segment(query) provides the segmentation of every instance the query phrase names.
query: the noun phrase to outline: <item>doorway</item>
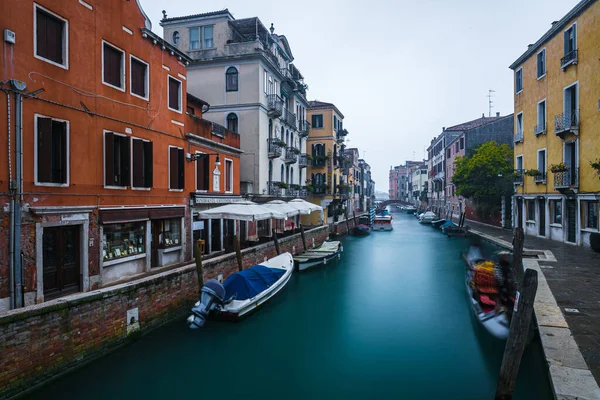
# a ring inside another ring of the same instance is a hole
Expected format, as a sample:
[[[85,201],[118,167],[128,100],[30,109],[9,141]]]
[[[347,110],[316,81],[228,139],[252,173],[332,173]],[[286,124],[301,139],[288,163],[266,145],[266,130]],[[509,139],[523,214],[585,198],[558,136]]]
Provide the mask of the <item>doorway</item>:
[[[48,227],[43,229],[43,277],[44,299],[49,300],[70,294],[79,292],[81,279],[80,274],[80,226],[62,226],[60,227]]]
[[[577,223],[577,204],[575,200],[566,200],[566,205],[567,227],[567,242],[576,243]]]
[[[545,199],[538,199],[539,217],[539,235],[542,236],[546,236],[546,222],[545,203]]]

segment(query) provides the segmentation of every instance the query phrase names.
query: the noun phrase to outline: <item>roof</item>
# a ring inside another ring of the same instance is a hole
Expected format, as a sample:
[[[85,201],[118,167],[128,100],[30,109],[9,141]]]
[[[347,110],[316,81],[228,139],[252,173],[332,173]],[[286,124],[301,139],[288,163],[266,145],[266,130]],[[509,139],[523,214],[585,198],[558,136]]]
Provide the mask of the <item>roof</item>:
[[[505,117],[487,117],[483,116],[483,117],[470,121],[446,128],[445,131],[466,131],[482,126],[500,119]]]
[[[535,54],[540,47],[551,39],[559,32],[563,30],[571,20],[582,13],[593,4],[597,1],[595,0],[582,0],[561,19],[557,22],[553,23],[551,28],[534,44],[529,46],[527,51],[521,55],[521,56],[508,67],[513,70],[534,54]]]
[[[227,8],[221,10],[208,12],[204,13],[190,15],[170,18],[166,18],[166,13],[163,12],[164,18],[160,20],[161,25],[164,23],[168,23],[188,19],[199,18],[204,17],[220,15],[229,15],[233,20],[233,17]]]
[[[150,30],[146,28],[141,28],[143,38],[149,37],[162,45],[164,49],[168,49],[171,53],[187,63],[190,63],[192,60],[187,54],[179,50],[168,42]]]
[[[343,118],[345,117],[333,103],[323,102],[316,100],[312,100],[308,102],[309,104],[309,109],[333,109]]]

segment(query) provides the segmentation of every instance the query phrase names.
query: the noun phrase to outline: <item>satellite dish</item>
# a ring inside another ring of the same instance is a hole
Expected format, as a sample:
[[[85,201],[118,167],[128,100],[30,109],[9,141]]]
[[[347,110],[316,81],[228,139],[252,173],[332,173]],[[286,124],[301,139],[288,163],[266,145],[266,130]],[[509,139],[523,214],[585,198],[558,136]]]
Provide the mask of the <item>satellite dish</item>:
[[[11,78],[10,83],[13,88],[14,89],[20,91],[24,91],[27,87],[26,83],[22,81],[14,79],[12,79]]]

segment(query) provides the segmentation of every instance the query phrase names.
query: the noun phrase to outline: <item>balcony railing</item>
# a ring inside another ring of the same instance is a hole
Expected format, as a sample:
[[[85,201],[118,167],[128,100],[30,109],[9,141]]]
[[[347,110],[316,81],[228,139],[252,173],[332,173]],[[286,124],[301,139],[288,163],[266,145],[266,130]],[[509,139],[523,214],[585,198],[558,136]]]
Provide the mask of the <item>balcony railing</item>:
[[[281,97],[277,95],[273,94],[267,96],[268,104],[267,106],[268,110],[268,115],[272,117],[278,117],[282,115],[283,109],[283,101]]]
[[[561,69],[565,70],[570,64],[577,64],[578,60],[578,49],[575,49],[561,58],[560,63]]]
[[[546,181],[546,172],[544,171],[539,171],[539,173],[534,176],[534,182],[537,183],[545,183]]]
[[[320,184],[322,185],[313,185],[313,194],[316,195],[326,195],[329,190],[329,186],[325,184]]]
[[[290,164],[296,162],[298,158],[298,151],[299,150],[294,147],[287,147],[285,151],[284,159],[284,163]]]
[[[269,181],[268,186],[268,194],[272,196],[281,197],[283,193],[283,189],[281,186],[281,182],[275,181]]]
[[[307,186],[306,188],[305,186],[298,190],[298,194],[297,196],[301,198],[305,198],[308,197],[308,193]]]
[[[554,188],[559,189],[578,188],[578,168],[567,168],[566,170],[554,172]]]
[[[288,68],[281,68],[280,71],[284,78],[285,79],[291,82],[294,82],[294,80],[293,76],[291,72]]]
[[[296,114],[294,114],[290,112],[287,110],[283,110],[283,116],[284,122],[294,129],[296,129],[297,126],[296,121]]]
[[[556,115],[554,121],[555,135],[560,136],[570,132],[577,134],[579,130],[579,110],[574,110]]]
[[[342,143],[345,141],[345,137],[348,133],[349,132],[345,129],[338,129],[336,132],[336,140],[338,143]]]
[[[520,131],[515,132],[514,137],[514,143],[523,142],[524,136],[524,135],[522,130]]]
[[[279,139],[273,138],[272,139],[268,139],[268,157],[271,158],[276,158],[281,156],[282,152],[282,148],[279,144]]]
[[[298,135],[301,137],[305,137],[309,135],[310,123],[306,120],[299,120],[298,123]]]
[[[326,166],[327,160],[327,156],[321,155],[313,155],[312,158],[312,166],[316,168],[322,168]]]
[[[302,168],[306,168],[308,165],[309,160],[307,154],[300,154],[298,158],[299,167]]]
[[[515,171],[514,184],[517,185],[523,185],[524,179],[524,170],[520,169],[522,170],[517,170]]]
[[[536,136],[546,133],[546,126],[545,122],[543,122],[539,124],[534,126],[534,135]]]

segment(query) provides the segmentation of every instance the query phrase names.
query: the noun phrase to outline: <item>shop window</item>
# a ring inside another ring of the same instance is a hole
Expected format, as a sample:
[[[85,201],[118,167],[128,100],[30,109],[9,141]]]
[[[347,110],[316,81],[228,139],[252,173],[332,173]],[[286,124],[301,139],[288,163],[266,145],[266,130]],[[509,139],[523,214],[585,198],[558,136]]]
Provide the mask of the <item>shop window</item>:
[[[152,142],[139,139],[132,139],[133,143],[133,187],[140,188],[151,188],[153,179],[153,147]]]
[[[589,229],[598,229],[598,202],[594,201],[583,201],[584,207],[585,227]]]
[[[169,147],[169,188],[172,190],[184,190],[184,153],[183,149],[175,147]]]
[[[530,221],[534,221],[536,220],[535,209],[535,201],[533,200],[527,200],[527,220]]]
[[[552,223],[558,224],[562,224],[562,200],[551,200],[550,204]]]
[[[50,118],[36,116],[37,124],[37,165],[36,169],[37,175],[36,183],[66,185],[68,182],[67,175],[68,177],[68,123],[63,121],[54,120]]]
[[[111,132],[105,132],[105,185],[110,186],[125,187],[130,185],[130,142],[129,137],[115,134]]]
[[[132,223],[103,225],[103,237],[102,248],[104,261],[132,256],[140,254],[145,254],[145,222],[136,222]]]
[[[182,219],[178,218],[171,219],[159,220],[152,221],[156,226],[158,237],[158,244],[159,248],[166,248],[181,245],[181,220]]]

